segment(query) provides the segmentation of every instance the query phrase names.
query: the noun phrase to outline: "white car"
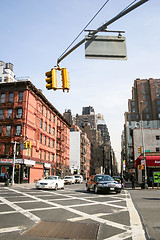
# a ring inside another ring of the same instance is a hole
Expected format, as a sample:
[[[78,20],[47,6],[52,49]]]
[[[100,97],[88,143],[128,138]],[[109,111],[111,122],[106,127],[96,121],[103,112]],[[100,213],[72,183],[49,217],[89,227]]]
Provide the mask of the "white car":
[[[64,181],[65,184],[75,184],[75,177],[73,176],[65,176]]]
[[[75,183],[82,183],[83,181],[83,176],[81,175],[76,175],[74,176],[75,178]]]
[[[54,190],[60,189],[64,189],[64,180],[62,179],[58,176],[49,176],[48,178],[44,178],[38,181],[37,181],[35,185],[37,189],[56,189]]]

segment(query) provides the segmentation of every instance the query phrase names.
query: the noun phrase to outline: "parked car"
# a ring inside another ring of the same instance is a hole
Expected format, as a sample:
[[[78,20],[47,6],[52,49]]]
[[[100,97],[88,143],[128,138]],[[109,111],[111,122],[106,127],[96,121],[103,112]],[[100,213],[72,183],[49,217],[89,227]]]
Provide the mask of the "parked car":
[[[37,189],[56,189],[54,190],[60,189],[64,189],[64,180],[62,179],[58,176],[49,176],[49,177],[41,179],[42,180],[37,181],[35,185]]]
[[[83,176],[81,175],[76,175],[74,176],[75,178],[75,183],[82,183],[83,181]]]
[[[121,183],[121,179],[120,176],[113,176],[112,178],[116,181],[120,183]]]
[[[93,190],[95,193],[102,192],[102,191],[105,192],[115,191],[116,193],[120,193],[122,188],[121,184],[116,181],[109,175],[101,174],[96,174],[98,175],[94,175],[90,177],[86,184],[87,191]]]
[[[64,181],[65,184],[75,184],[75,177],[73,176],[65,176]]]

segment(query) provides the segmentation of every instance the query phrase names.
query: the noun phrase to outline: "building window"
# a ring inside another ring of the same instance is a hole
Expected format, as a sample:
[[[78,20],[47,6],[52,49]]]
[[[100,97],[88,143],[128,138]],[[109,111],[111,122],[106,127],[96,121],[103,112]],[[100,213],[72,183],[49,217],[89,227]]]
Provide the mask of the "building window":
[[[43,104],[41,107],[41,112],[43,115]]]
[[[23,92],[19,92],[19,100],[17,101],[22,102],[23,100]]]
[[[55,116],[53,114],[53,123],[55,123]]]
[[[160,98],[160,94],[157,94],[157,98]]]
[[[18,108],[17,111],[17,118],[21,118],[22,116],[22,108]]]
[[[42,130],[43,126],[43,119],[41,119],[41,126],[40,126]]]
[[[46,111],[45,117],[47,118],[47,108]]]
[[[0,120],[4,119],[3,118],[3,111],[4,110],[0,109]]]
[[[42,159],[42,150],[40,148],[39,153],[39,158]]]
[[[149,112],[149,108],[147,106],[145,109],[146,112]]]
[[[51,112],[49,112],[49,119],[51,122]]]
[[[160,107],[159,108],[158,106],[157,111],[160,112]]]
[[[133,106],[132,108],[132,112],[135,112],[135,108]]]
[[[149,105],[147,100],[145,103],[146,107],[147,106]]]
[[[159,88],[156,88],[156,93],[159,93]]]
[[[17,125],[16,128],[16,134],[18,137],[21,133],[21,125]]]
[[[52,162],[54,162],[54,154],[52,152]]]
[[[160,114],[158,114],[158,118],[160,119]]]
[[[45,146],[46,144],[46,135],[45,137]]]
[[[0,136],[2,136],[2,126],[0,126]]]
[[[11,134],[11,126],[6,126],[6,136],[10,136]]]
[[[7,118],[12,118],[12,109],[8,109],[7,112]]]
[[[48,151],[48,161],[50,161],[50,153]]]
[[[160,148],[158,147],[156,147],[156,152],[160,152]]]
[[[45,122],[45,131],[47,131],[47,122]]]
[[[143,95],[143,99],[145,100],[146,99],[146,95]]]
[[[136,120],[140,119],[139,118],[139,114],[136,114]]]
[[[53,135],[55,135],[55,128],[53,128]]]
[[[13,102],[14,101],[14,97],[13,92],[11,93],[9,93],[9,102]]]
[[[143,94],[145,94],[146,93],[145,89],[142,89]]]
[[[51,135],[51,126],[49,124],[49,132]]]
[[[5,93],[2,93],[1,96],[1,103],[5,103]]]
[[[146,118],[149,119],[149,114],[146,114]]]
[[[53,139],[52,144],[53,149],[54,148],[55,142]]]
[[[156,137],[156,140],[160,140],[160,136],[158,134]]]
[[[40,134],[40,142],[42,145],[42,134]]]
[[[2,82],[2,77],[0,77],[0,82]]]
[[[157,105],[160,105],[160,100],[157,100]]]
[[[44,151],[44,160],[46,160],[46,151]]]
[[[48,145],[50,148],[50,138],[48,138]]]

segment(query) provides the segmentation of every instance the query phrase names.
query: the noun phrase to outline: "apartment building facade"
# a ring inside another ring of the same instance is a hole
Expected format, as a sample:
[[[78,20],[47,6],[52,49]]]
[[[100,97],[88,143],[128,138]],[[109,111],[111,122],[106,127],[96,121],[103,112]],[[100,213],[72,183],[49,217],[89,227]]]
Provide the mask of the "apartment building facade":
[[[125,119],[124,132],[125,144],[123,144],[123,151],[122,149],[123,155],[122,157],[124,161],[125,159],[125,171],[127,175],[131,171],[129,170],[134,168],[134,164],[135,158],[134,160],[135,150],[137,153],[138,149],[138,145],[137,144],[137,149],[133,148],[134,143],[133,142],[133,129],[140,129],[142,125],[144,130],[145,129],[159,129],[160,127],[160,79],[155,79],[151,78],[149,79],[137,79],[134,81],[134,85],[132,88],[132,98],[128,100],[128,112],[125,113]]]
[[[48,174],[57,174],[63,176],[69,173],[69,156],[70,134],[70,125],[38,89],[29,81],[18,81],[1,83],[0,94],[0,177],[3,178],[5,171],[9,171],[10,178],[13,170],[12,166],[13,162],[13,150],[16,141],[15,164],[15,182],[19,183],[28,182],[34,182]],[[24,149],[24,144],[27,140],[28,146],[30,141],[31,148]]]

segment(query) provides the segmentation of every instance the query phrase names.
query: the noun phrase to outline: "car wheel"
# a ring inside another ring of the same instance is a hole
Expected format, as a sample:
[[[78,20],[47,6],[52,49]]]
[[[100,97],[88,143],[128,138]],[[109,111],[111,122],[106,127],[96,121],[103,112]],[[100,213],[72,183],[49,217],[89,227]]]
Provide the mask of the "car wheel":
[[[57,183],[55,186],[55,191],[57,191],[58,187]]]
[[[121,193],[121,190],[116,190],[116,194],[119,193]]]
[[[99,192],[97,186],[94,187],[94,192],[97,194]]]

